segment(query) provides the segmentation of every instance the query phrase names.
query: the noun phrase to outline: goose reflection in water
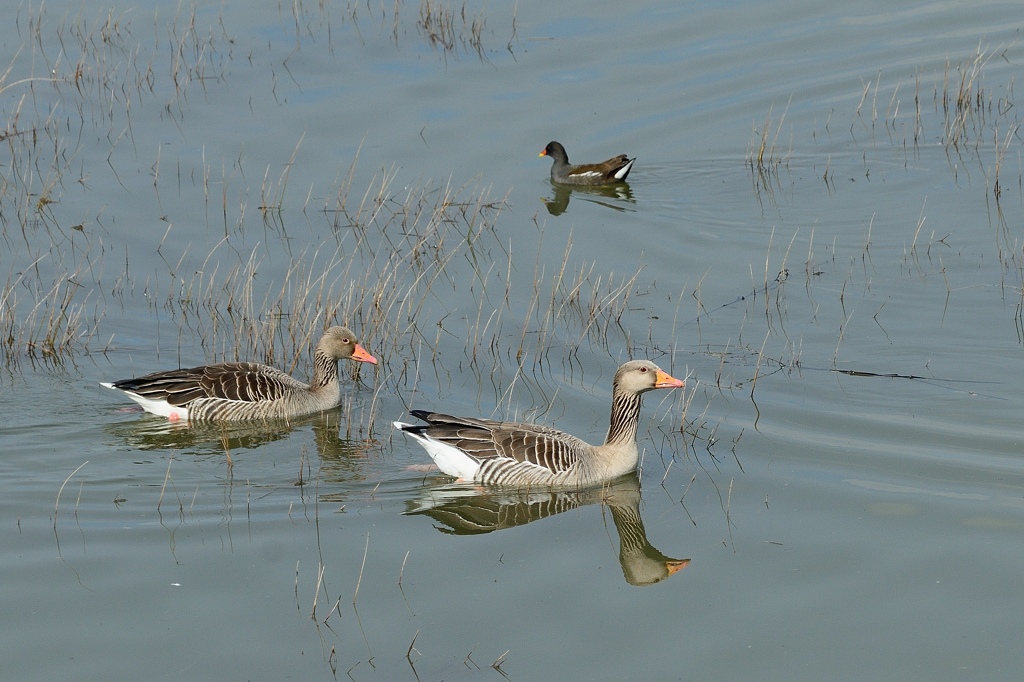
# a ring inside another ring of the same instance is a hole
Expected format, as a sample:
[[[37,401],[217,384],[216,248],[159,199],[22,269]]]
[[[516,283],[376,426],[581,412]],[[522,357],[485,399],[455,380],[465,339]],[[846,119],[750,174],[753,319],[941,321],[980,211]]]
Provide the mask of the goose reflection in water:
[[[429,516],[439,524],[434,526],[441,532],[458,535],[482,534],[523,525],[590,504],[605,504],[610,512],[619,538],[619,560],[626,582],[636,586],[645,586],[659,582],[676,573],[690,563],[690,559],[674,559],[666,556],[649,543],[639,509],[641,497],[639,478],[634,472],[621,477],[604,486],[580,491],[539,490],[505,491],[495,489],[482,492],[480,487],[457,483],[431,488],[424,491],[419,499],[410,501],[406,514]]]
[[[132,448],[145,451],[162,450],[173,450],[195,455],[216,455],[254,449],[288,437],[295,431],[311,426],[318,455],[322,462],[337,462],[364,448],[360,442],[342,438],[339,432],[345,416],[335,410],[296,419],[268,419],[243,422],[174,422],[162,417],[146,415],[137,420],[110,423],[104,427],[105,431],[119,442]]]
[[[631,209],[621,204],[636,204],[629,185],[623,182],[614,185],[589,187],[585,186],[573,187],[552,183],[553,195],[550,199],[546,198],[541,199],[550,214],[556,216],[563,214],[567,210],[571,195],[576,194],[579,199],[589,201],[619,211],[626,211]]]

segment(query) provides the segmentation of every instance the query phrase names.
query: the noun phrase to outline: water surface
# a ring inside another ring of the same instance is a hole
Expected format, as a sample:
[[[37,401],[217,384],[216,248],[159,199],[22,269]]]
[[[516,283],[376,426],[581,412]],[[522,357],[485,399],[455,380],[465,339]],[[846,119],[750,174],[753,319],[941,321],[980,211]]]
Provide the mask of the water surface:
[[[312,5],[22,7],[0,36],[14,64],[1,86],[6,141],[0,263],[5,343],[0,475],[1,656],[12,679],[465,679],[503,675],[513,679],[1014,679],[1021,668],[1019,571],[1024,514],[1018,379],[1022,345],[1021,150],[1013,88],[1021,57],[1019,11],[1008,3],[814,4],[525,3],[467,7],[449,51],[428,41],[416,6]],[[614,368],[630,357],[646,357],[689,382],[686,391],[648,393],[640,433],[640,478],[578,496],[475,495],[426,469],[427,455],[389,426],[415,408],[538,420],[599,441],[605,432]],[[350,323],[382,364],[346,376],[342,409],[286,425],[190,428],[143,415],[97,382],[175,366],[238,358],[268,361],[306,375],[310,341],[331,322]],[[638,158],[628,189],[608,194],[553,189],[540,151],[551,138],[564,142],[573,161],[596,161],[624,151]],[[72,332],[51,354],[44,339],[51,328]],[[666,559],[691,560],[670,576],[654,568]],[[472,20],[485,19],[476,52]]]

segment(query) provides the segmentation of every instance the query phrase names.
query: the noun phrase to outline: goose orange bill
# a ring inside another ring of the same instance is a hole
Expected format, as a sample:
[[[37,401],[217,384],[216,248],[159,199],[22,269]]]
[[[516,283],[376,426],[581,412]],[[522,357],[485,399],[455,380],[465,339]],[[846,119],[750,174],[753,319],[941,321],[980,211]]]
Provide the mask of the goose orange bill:
[[[685,382],[673,377],[659,369],[656,375],[656,379],[655,388],[679,388],[685,386]]]
[[[687,566],[692,561],[689,559],[684,559],[682,560],[670,560],[666,561],[666,567],[668,571],[669,577]]]
[[[362,362],[367,362],[376,365],[379,361],[367,351],[361,345],[357,343],[351,357],[351,359]]]

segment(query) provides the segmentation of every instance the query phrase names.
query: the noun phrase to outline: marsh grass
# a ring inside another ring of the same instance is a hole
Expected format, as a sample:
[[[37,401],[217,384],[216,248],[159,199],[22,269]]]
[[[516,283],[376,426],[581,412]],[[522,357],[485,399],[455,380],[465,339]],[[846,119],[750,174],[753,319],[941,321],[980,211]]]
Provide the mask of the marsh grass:
[[[779,170],[787,164],[792,152],[792,139],[788,151],[781,149],[779,140],[788,109],[788,105],[776,124],[772,119],[774,109],[770,108],[759,130],[755,123],[752,129],[752,136],[747,149],[747,164],[751,171],[757,196],[761,197],[762,191],[772,198],[779,181]]]
[[[985,86],[984,71],[993,58],[1004,56],[1013,45],[988,49],[979,46],[975,53],[955,63],[948,57],[941,73],[935,75],[932,90],[932,113],[940,115],[936,120],[924,108],[925,96],[922,92],[922,72],[918,68],[913,77],[913,82],[898,82],[890,88],[883,88],[884,75],[880,71],[873,79],[865,81],[857,104],[854,108],[850,131],[854,135],[858,129],[870,132],[873,140],[879,129],[886,131],[890,144],[915,149],[920,145],[927,145],[931,139],[956,152],[977,149],[986,137],[988,128],[1011,115],[1014,110],[1012,80],[998,96]],[[913,106],[907,112],[902,105],[901,88],[913,85]]]
[[[937,87],[935,96],[944,115],[943,143],[956,148],[978,142],[982,136],[985,125],[989,117],[994,113],[994,103],[990,94],[984,86],[983,67],[994,57],[994,52],[983,50],[980,46],[975,54],[953,66],[947,58],[942,84],[941,95]]]
[[[102,305],[99,295],[91,285],[91,273],[97,259],[87,251],[82,250],[69,239],[53,239],[66,248],[43,252],[22,242],[8,242],[10,259],[5,280],[0,288],[0,347],[5,365],[15,365],[22,359],[33,361],[62,362],[86,350],[91,339],[96,338],[102,316]]]
[[[921,75],[916,73],[913,116],[909,128],[912,134],[910,140],[905,135],[901,138],[898,131],[905,131],[908,126],[899,124],[906,119],[899,115],[898,84],[891,93],[892,104],[885,115],[884,125],[890,130],[892,143],[917,148],[921,144],[928,144],[929,138],[937,140],[955,159],[969,153],[986,172],[990,188],[998,202],[1004,188],[1000,176],[1007,153],[1020,141],[1019,130],[1020,126],[1014,99],[1014,83],[1012,79],[997,90],[985,86],[985,70],[994,59],[1008,60],[1007,54],[1014,44],[989,48],[979,45],[975,53],[954,63],[950,58],[946,60],[943,71],[933,87],[933,112],[942,118],[936,122],[922,112]],[[993,140],[991,156],[986,148],[987,140]],[[877,93],[881,79],[880,74],[874,85]],[[877,112],[873,112],[872,121],[878,117]],[[1018,187],[1022,184],[1018,173]]]
[[[443,55],[456,54],[461,50],[474,53],[482,60],[486,59],[483,39],[486,23],[485,16],[481,12],[474,13],[467,17],[467,10],[465,2],[460,7],[446,4],[437,0],[421,0],[417,26],[429,45]]]
[[[73,185],[89,190],[89,171],[78,165],[91,129],[97,129],[111,144],[106,164],[120,183],[112,160],[121,141],[133,141],[131,112],[140,100],[166,95],[165,108],[180,107],[190,86],[212,78],[211,61],[223,60],[213,33],[203,37],[197,29],[194,11],[179,14],[170,24],[168,43],[173,54],[167,81],[156,75],[156,52],[142,51],[130,14],[101,13],[93,19],[81,10],[53,16],[44,4],[34,8],[19,7],[15,21],[27,24],[26,40],[0,76],[0,91],[14,102],[0,136],[11,154],[0,181],[0,240],[6,248],[0,264],[7,277],[0,289],[0,341],[4,362],[9,365],[22,359],[60,361],[91,350],[106,303],[98,285],[106,247],[96,230],[105,223],[101,212],[84,221],[81,216],[70,220],[61,206],[64,195]],[[45,78],[32,75],[37,70],[46,72]]]
[[[955,185],[971,186],[979,172],[984,178],[988,214],[1001,265],[998,286],[1008,300],[1024,299],[1024,255],[1014,228],[1008,224],[1006,211],[1018,203],[1006,204],[1009,190],[1024,197],[1020,125],[1015,103],[1013,74],[994,87],[988,74],[1000,62],[1012,62],[1015,44],[993,47],[982,44],[971,54],[959,60],[948,58],[931,72],[918,68],[909,78],[888,82],[881,71],[865,82],[852,100],[849,133],[854,142],[849,149],[837,148],[828,126],[837,113],[830,111],[824,129],[830,146],[819,167],[829,194],[838,191],[835,167],[857,162],[860,171],[838,170],[842,175],[860,173],[871,181],[874,161],[880,158],[884,168],[893,161],[883,155],[893,150],[902,155],[905,168],[917,170],[944,155],[950,176]],[[862,269],[862,277],[837,271],[837,243],[831,244],[831,259],[815,259],[813,230],[810,235],[804,285],[814,321],[837,305],[840,313],[830,360],[831,369],[838,372],[844,343],[851,332],[869,321],[889,344],[894,342],[884,318],[889,312],[885,302],[874,303],[866,315],[851,305],[853,284],[869,289],[879,267],[871,245],[875,215],[871,216],[860,253],[851,255],[850,264]],[[925,209],[930,206],[924,197],[917,218],[895,228],[904,239],[898,277],[912,276],[923,282],[931,276],[942,280],[945,297],[942,307],[943,321],[959,289],[948,266],[948,256],[959,256],[944,215],[933,225]],[[774,204],[780,169],[788,168],[788,156],[778,152],[783,121],[776,122],[771,108],[761,126],[755,126],[746,158],[759,202],[766,195]],[[771,307],[767,295],[762,301],[768,331],[774,333],[776,324],[786,347],[782,352],[767,337],[758,356],[796,372],[802,370],[804,350],[799,338],[791,338],[784,325],[787,318],[781,283]],[[757,298],[757,279],[752,270],[753,295]],[[819,284],[830,279],[837,283],[822,289]],[[820,139],[816,130],[811,134],[816,143]]]
[[[1009,124],[1009,128],[1001,134],[998,124],[993,127],[994,159],[991,172],[986,174],[994,198],[997,204],[1001,198],[1003,189],[1001,178],[1001,173],[1008,157],[1016,143],[1020,141],[1019,133],[1020,125],[1016,120]],[[1020,171],[1021,153],[1018,149],[1017,157],[1018,165],[1017,190],[1021,193],[1024,176]]]
[[[307,3],[300,0],[288,4],[297,47],[325,33],[330,52],[335,52],[335,23],[350,27],[360,44],[365,44],[374,34],[388,37],[395,47],[401,47],[409,35],[414,32],[420,36],[426,45],[444,61],[466,55],[475,55],[481,62],[490,63],[490,55],[497,53],[500,49],[486,45],[496,34],[488,25],[489,14],[495,11],[493,7],[472,8],[475,3],[465,1],[447,2],[443,0],[419,0],[414,22],[409,18],[412,13],[403,0],[373,4],[350,0],[344,6],[325,3]],[[514,46],[518,44],[516,32],[516,6],[512,4],[508,39],[499,45],[514,58]]]
[[[1016,184],[1019,193],[1024,193],[1024,174],[1020,170],[1020,124],[1014,99],[1014,82],[1012,78],[997,89],[986,86],[985,72],[994,60],[1008,61],[1015,43],[993,47],[979,45],[974,53],[957,61],[947,58],[941,69],[930,76],[933,81],[930,108],[924,82],[930,77],[919,69],[909,78],[888,85],[881,70],[871,79],[864,81],[852,110],[849,132],[863,152],[887,144],[902,151],[907,166],[921,157],[925,150],[938,145],[945,151],[954,181],[959,182],[962,170],[969,165],[979,167],[984,173],[997,203],[1008,185]],[[779,170],[787,167],[793,152],[792,139],[787,152],[779,145],[785,114],[775,123],[771,107],[761,126],[754,125],[746,156],[758,200],[764,195],[773,200],[779,182]],[[831,152],[824,161],[821,176],[829,193],[836,190],[833,157]],[[1016,182],[1005,180],[1006,169],[1016,147],[1018,157]],[[825,124],[825,133],[834,114],[830,111]],[[865,164],[864,173],[870,179],[872,169]],[[868,136],[867,144],[860,141],[865,132]],[[818,140],[818,133],[814,130],[811,137]]]

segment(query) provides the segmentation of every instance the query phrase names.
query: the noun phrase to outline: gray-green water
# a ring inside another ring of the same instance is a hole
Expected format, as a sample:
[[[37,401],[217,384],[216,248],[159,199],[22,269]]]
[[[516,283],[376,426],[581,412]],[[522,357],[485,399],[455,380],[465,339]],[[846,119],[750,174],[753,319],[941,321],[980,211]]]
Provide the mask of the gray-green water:
[[[1024,13],[1013,3],[729,3],[538,3],[467,5],[465,20],[484,19],[479,58],[458,10],[452,52],[430,46],[418,4],[176,6],[22,6],[0,35],[10,68],[0,86],[4,141],[0,313],[7,352],[0,380],[0,660],[9,679],[499,679],[1015,679],[1020,676],[1024,505],[1020,376],[1024,271],[1021,142],[1014,91]],[[581,497],[479,498],[426,470],[427,455],[389,427],[413,408],[535,419],[599,441],[607,424],[611,374],[626,357],[648,357],[689,382],[686,391],[648,393],[641,426],[641,477]],[[343,410],[288,425],[195,429],[144,416],[97,382],[170,367],[244,356],[307,373],[309,336],[333,320],[351,324],[382,364],[347,379]],[[625,151],[638,157],[627,194],[558,193],[538,153],[551,138],[564,142],[573,161],[596,161]],[[76,335],[56,360],[38,342],[55,319]],[[480,535],[443,532],[462,517],[509,527]],[[686,568],[656,583],[655,559],[691,559]],[[442,501],[463,505],[456,515],[410,513]]]

